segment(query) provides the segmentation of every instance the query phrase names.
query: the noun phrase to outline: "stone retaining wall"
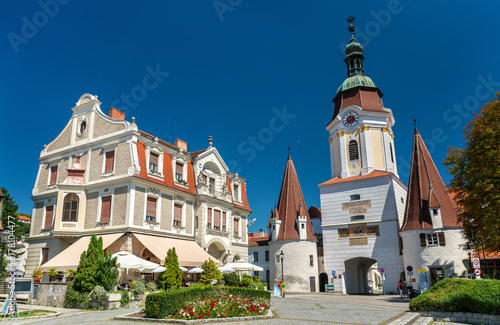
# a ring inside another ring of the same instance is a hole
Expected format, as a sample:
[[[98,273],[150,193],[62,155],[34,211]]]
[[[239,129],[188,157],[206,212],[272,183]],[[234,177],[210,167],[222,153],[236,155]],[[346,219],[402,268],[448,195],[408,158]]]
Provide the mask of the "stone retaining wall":
[[[483,325],[492,324],[500,324],[500,316],[474,313],[468,313],[446,312],[424,311],[419,311],[420,315],[427,317],[433,317],[435,321],[445,321],[461,323],[470,324],[485,324]]]
[[[38,288],[37,298],[33,300],[33,304],[36,305],[56,307],[62,308],[64,305],[64,301],[67,289],[67,283],[61,282],[46,283],[40,282],[33,285]]]

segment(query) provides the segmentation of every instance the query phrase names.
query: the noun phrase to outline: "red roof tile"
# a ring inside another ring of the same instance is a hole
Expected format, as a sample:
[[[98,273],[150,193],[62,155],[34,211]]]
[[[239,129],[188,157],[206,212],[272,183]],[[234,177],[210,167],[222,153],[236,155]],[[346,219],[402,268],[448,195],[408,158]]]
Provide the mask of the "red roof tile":
[[[321,219],[321,209],[313,206],[311,206],[308,211],[309,213],[310,218],[317,218]]]
[[[429,208],[434,208],[439,207],[443,226],[445,228],[459,228],[457,221],[457,212],[452,200],[428,151],[423,140],[416,127],[415,128],[410,174],[408,188],[407,204],[403,224],[401,231],[424,229],[434,229],[431,214]]]
[[[370,173],[365,175],[361,175],[342,178],[338,177],[333,178],[325,182],[318,185],[318,186],[322,186],[340,183],[344,182],[348,182],[358,180],[366,179],[384,176],[393,175],[393,174],[388,172],[377,170],[375,170]]]
[[[30,221],[31,223],[31,218],[27,217],[28,216],[18,215],[18,219],[21,220]]]
[[[232,188],[230,185],[230,181],[229,177],[226,177],[227,187],[231,195],[231,199],[233,204],[237,207],[251,212],[252,211],[249,205],[247,194],[246,192],[245,179],[242,178],[238,176],[242,181],[240,188],[241,192],[242,204],[235,202],[233,196]],[[232,174],[228,172],[227,174]]]
[[[306,216],[307,220],[307,239],[309,240],[316,241],[306,204],[302,193],[299,181],[292,159],[289,154],[287,161],[281,189],[278,204],[270,218],[274,217],[282,221],[277,239],[278,240],[299,240],[300,238],[299,234],[296,228],[296,220],[298,216]],[[270,219],[268,223],[270,225]]]
[[[352,90],[339,93],[333,100],[335,104],[335,108],[332,120],[338,115],[341,110],[348,106],[352,105],[356,105],[361,107],[364,111],[387,112],[383,107],[382,97],[383,95],[378,88],[365,88],[361,87]]]
[[[266,237],[252,237],[248,238],[248,246],[250,247],[263,246],[267,246],[269,242],[267,235]]]

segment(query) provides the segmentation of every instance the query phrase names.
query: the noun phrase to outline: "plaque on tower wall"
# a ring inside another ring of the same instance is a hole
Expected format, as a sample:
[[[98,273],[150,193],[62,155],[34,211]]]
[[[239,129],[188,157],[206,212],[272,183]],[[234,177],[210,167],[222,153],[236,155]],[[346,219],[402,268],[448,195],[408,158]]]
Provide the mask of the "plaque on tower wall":
[[[342,211],[346,211],[347,210],[349,211],[349,215],[353,215],[362,214],[366,213],[367,209],[371,207],[371,200],[366,200],[364,201],[359,201],[344,203],[341,204]]]
[[[350,238],[349,241],[349,246],[354,246],[367,245],[368,243],[368,238],[366,237],[362,237],[364,238]]]

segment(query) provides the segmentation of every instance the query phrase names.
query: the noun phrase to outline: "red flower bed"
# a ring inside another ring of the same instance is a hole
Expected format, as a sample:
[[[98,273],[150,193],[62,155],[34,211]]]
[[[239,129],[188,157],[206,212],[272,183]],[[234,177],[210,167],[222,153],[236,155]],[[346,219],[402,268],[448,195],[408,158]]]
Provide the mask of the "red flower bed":
[[[258,301],[252,301],[226,294],[211,299],[208,297],[199,301],[187,304],[182,310],[174,315],[171,315],[166,318],[179,319],[184,319],[188,320],[193,319],[220,318],[235,317],[250,316],[265,315],[270,307]]]

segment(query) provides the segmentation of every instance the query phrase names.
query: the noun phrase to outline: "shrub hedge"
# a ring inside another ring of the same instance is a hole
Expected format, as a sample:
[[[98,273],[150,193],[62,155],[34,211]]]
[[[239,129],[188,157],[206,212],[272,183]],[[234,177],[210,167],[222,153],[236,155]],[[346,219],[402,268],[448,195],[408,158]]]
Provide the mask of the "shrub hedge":
[[[411,311],[428,311],[451,312],[462,312],[477,313],[495,315],[500,315],[500,280],[476,280],[449,278],[436,284],[429,290],[411,300],[409,306]]]
[[[185,288],[182,288],[168,291],[150,294],[146,298],[146,302],[145,313],[147,318],[165,318],[166,316],[174,314],[180,311],[187,303],[208,297],[213,298],[227,293],[236,296],[249,300],[258,299],[265,299],[270,305],[270,292],[244,288],[215,286],[208,285]]]

